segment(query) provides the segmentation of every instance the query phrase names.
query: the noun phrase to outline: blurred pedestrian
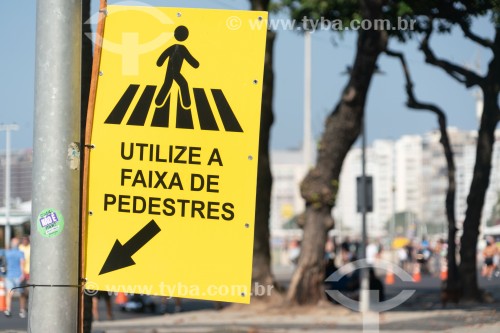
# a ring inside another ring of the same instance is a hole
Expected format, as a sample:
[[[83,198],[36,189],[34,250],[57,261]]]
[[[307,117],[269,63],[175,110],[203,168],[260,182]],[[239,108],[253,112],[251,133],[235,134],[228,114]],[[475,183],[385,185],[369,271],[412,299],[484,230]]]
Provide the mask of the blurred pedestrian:
[[[7,268],[7,264],[5,256],[5,251],[4,249],[0,249],[0,277],[4,277],[6,273]]]
[[[385,301],[385,289],[384,285],[380,279],[376,276],[375,271],[373,267],[369,267],[369,287],[370,291],[377,291],[378,293],[378,297],[379,297],[378,301],[381,302]]]
[[[20,295],[20,310],[19,315],[22,319],[26,317],[25,297],[24,293],[20,292],[19,288],[24,279],[24,270],[25,260],[24,253],[19,250],[19,239],[13,238],[11,241],[10,249],[5,251],[5,256],[7,264],[6,281],[6,309],[4,313],[6,317],[11,317],[11,306],[13,293],[17,291]]]
[[[408,268],[408,253],[405,247],[402,247],[398,249],[397,253],[400,267],[405,270],[409,269]]]
[[[432,249],[432,258],[433,266],[432,264],[433,269],[432,270],[433,276],[438,277],[440,276],[442,268],[442,255],[445,243],[443,239],[439,239],[436,243],[435,245]]]
[[[290,242],[288,252],[288,257],[291,263],[295,265],[297,265],[300,254],[300,242],[298,239],[294,239]]]
[[[432,251],[431,251],[429,242],[424,235],[421,242],[418,246],[417,249],[416,259],[417,261],[420,265],[421,270],[423,274],[430,274],[431,272],[429,266],[429,260],[431,259]]]
[[[171,299],[175,300],[174,301],[174,308],[173,313],[178,313],[182,312],[182,303],[181,298],[177,297],[165,297],[161,299],[162,310],[161,308],[161,313],[167,313],[168,311],[168,301]],[[215,305],[216,310],[218,310],[222,308],[222,304],[217,304],[220,302],[214,302],[214,307]]]
[[[371,265],[375,264],[376,259],[379,257],[380,253],[380,248],[378,244],[374,242],[370,242],[366,247],[366,262]]]
[[[181,298],[176,297],[178,298],[174,298],[174,302],[175,304],[174,309],[174,313],[180,313],[182,310],[182,305]]]
[[[351,262],[352,258],[351,246],[351,242],[349,238],[350,237],[346,237],[341,244],[341,254],[342,264],[346,264],[350,262]]]
[[[415,260],[415,250],[413,245],[413,241],[410,241],[405,247],[406,252],[407,250],[407,255],[408,255],[406,271],[409,272],[413,271],[413,267]]]
[[[325,245],[325,277],[327,278],[337,270],[335,263],[335,244],[333,239],[328,239]]]
[[[491,279],[494,271],[495,271],[496,267],[495,261],[495,257],[498,253],[498,249],[496,245],[490,237],[486,241],[486,246],[482,253],[483,254],[484,262],[482,272],[482,276]]]
[[[109,292],[105,291],[96,291],[96,292],[92,299],[92,310],[93,320],[99,321],[99,299],[101,299],[102,298],[105,302],[107,318],[109,320],[113,320],[112,308],[111,301],[111,296]]]
[[[21,241],[21,243],[19,246],[19,250],[23,252],[25,259],[24,269],[23,274],[24,272],[24,278],[21,286],[25,287],[29,284],[30,272],[30,241],[29,236],[24,236]],[[25,294],[26,298],[29,296],[29,288],[24,288],[23,293]]]

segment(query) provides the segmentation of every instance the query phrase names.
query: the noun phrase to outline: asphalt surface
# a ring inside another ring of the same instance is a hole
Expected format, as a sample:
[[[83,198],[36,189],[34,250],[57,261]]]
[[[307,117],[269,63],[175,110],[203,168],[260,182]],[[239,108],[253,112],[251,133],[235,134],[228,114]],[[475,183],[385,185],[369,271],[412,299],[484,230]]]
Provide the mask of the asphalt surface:
[[[426,311],[430,314],[434,313],[433,319],[425,322],[429,327],[428,331],[435,331],[435,327],[445,327],[450,321],[457,320],[456,315],[447,313],[439,314],[442,307],[439,294],[440,282],[438,278],[424,275],[419,283],[403,282],[396,279],[394,285],[385,285],[387,298],[397,295],[402,290],[416,290],[415,294],[407,301],[391,312]],[[157,297],[153,297],[153,301],[157,305],[155,311],[137,312],[127,312],[122,310],[120,305],[112,303],[114,321],[107,321],[104,300],[99,302],[99,312],[102,320],[93,324],[93,333],[110,332],[115,332],[111,330],[104,330],[103,327],[112,327],[115,322],[117,327],[121,327],[122,323],[133,322],[140,323],[142,319],[150,318],[151,320],[160,321],[164,318],[173,318],[177,316],[163,316],[167,314],[175,314],[175,300]],[[20,318],[18,314],[18,299],[13,299],[13,315],[9,319],[0,313],[0,333],[27,332],[28,320]],[[485,305],[479,309],[492,311],[500,314],[500,276],[489,281],[483,278],[479,278],[480,287],[494,294],[496,299],[494,303]],[[199,310],[215,310],[215,302],[182,299],[182,315],[190,313],[196,314]],[[415,322],[401,320],[393,322],[387,324],[389,329],[397,331],[400,329],[423,324],[420,319],[414,318]],[[488,324],[488,318],[497,318],[493,316],[478,316],[478,325]],[[450,304],[447,309],[455,309],[467,311],[477,310],[477,308],[464,310],[463,305]],[[286,284],[287,278],[282,276],[282,283]],[[123,332],[136,332],[127,330]],[[122,332],[118,328],[117,332]],[[138,332],[142,332],[139,328]]]
[[[254,302],[251,306],[234,305],[219,313],[212,310],[190,311],[173,315],[167,315],[147,318],[116,321],[106,321],[95,323],[93,327],[93,333],[268,333],[331,333],[352,333],[359,332],[372,333],[393,332],[416,333],[487,333],[500,332],[500,277],[489,281],[480,278],[480,286],[492,296],[489,301],[481,304],[462,302],[458,304],[452,303],[443,308],[440,298],[440,280],[435,277],[423,276],[419,283],[396,281],[393,285],[385,286],[388,301],[404,290],[415,290],[413,296],[397,307],[384,312],[371,311],[365,314],[350,310],[340,305],[325,303],[314,306],[291,307]]]
[[[160,316],[168,313],[172,314],[176,313],[175,304],[174,300],[161,297],[151,297],[156,306],[156,308],[153,313],[149,308],[144,311],[124,311],[121,305],[116,304],[113,298],[112,305],[113,320],[125,320],[152,317]],[[0,332],[4,333],[11,332],[26,332],[28,327],[28,317],[24,318],[25,319],[19,317],[19,299],[14,297],[12,307],[12,316],[8,318],[2,313],[0,313]],[[186,300],[181,300],[181,311],[195,311],[211,309],[215,309],[215,302],[192,300]],[[107,320],[105,302],[101,299],[99,302],[99,314],[101,321]]]

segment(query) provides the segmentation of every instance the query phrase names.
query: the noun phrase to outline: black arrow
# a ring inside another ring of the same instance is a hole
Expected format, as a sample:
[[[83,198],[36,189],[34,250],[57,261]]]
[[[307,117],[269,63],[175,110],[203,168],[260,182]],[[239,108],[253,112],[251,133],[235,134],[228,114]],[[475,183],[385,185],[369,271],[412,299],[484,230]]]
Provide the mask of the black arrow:
[[[152,239],[157,234],[161,231],[161,230],[155,221],[153,219],[126,243],[122,245],[118,239],[117,239],[110,252],[99,274],[100,275],[130,266],[135,265],[135,261],[131,257]]]

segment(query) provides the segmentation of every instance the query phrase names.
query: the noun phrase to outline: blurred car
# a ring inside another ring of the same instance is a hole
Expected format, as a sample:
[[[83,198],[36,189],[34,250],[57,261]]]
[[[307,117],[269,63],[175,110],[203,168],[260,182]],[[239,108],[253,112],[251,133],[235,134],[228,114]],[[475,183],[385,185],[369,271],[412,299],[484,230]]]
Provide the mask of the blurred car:
[[[129,295],[129,299],[124,303],[120,305],[120,310],[126,312],[147,312],[156,313],[156,304],[151,296],[134,294],[135,295]]]

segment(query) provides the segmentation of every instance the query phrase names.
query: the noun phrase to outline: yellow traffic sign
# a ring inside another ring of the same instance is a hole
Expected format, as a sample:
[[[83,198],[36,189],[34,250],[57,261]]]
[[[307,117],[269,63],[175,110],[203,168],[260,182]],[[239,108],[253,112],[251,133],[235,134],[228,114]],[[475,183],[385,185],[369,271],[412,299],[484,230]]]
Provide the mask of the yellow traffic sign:
[[[248,303],[250,298],[260,115],[267,16],[266,12],[146,7],[108,6],[102,49],[91,140],[93,148],[90,152],[85,274],[88,289]]]

